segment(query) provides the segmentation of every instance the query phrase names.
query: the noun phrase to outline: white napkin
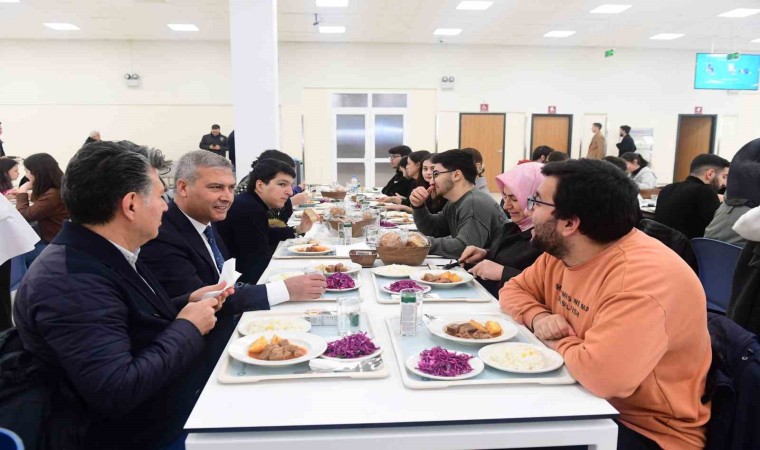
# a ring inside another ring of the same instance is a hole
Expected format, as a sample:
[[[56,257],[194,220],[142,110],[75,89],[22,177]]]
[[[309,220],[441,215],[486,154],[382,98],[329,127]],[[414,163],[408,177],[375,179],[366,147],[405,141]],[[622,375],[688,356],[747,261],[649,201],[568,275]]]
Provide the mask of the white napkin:
[[[236,271],[235,268],[236,259],[232,258],[224,262],[222,269],[219,280],[219,284],[220,283],[225,280],[226,284],[225,289],[234,286],[238,279],[242,274]],[[218,290],[220,291],[215,291],[209,292],[203,295],[202,299],[206,299],[220,295],[224,291]]]
[[[34,249],[34,246],[40,239],[36,233],[11,202],[0,194],[0,237],[0,264],[14,257],[28,252]]]
[[[739,218],[733,227],[734,231],[744,238],[750,241],[756,242],[760,241],[760,207],[755,207]]]

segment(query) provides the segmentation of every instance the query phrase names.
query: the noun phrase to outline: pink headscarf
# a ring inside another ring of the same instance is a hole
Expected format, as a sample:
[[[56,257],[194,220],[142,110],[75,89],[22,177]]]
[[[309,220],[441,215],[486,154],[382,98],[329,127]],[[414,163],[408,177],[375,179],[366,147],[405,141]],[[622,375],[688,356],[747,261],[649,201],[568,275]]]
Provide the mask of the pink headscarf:
[[[535,194],[538,187],[546,177],[540,172],[544,164],[535,162],[520,164],[508,171],[496,177],[496,181],[502,193],[505,186],[509,189],[516,198],[520,207],[526,215],[526,218],[516,224],[524,231],[533,227],[532,219],[527,214],[527,198]]]

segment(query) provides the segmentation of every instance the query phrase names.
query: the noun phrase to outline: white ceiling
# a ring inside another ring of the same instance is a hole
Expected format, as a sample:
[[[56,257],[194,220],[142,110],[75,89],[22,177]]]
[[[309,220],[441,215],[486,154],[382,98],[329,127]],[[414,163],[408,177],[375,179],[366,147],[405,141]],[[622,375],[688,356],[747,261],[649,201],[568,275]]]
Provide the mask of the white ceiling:
[[[349,8],[317,8],[314,0],[279,0],[279,41],[315,42],[434,43],[440,40],[432,34],[435,28],[463,28],[461,35],[442,38],[448,44],[534,46],[572,46],[699,49],[718,52],[731,50],[760,52],[760,43],[749,42],[760,37],[760,14],[742,19],[718,18],[718,14],[736,8],[760,8],[760,0],[577,0],[496,0],[488,11],[460,11],[455,8],[460,0],[349,0]],[[21,0],[21,3],[0,3],[0,39],[115,39],[228,41],[228,9],[226,0]],[[590,14],[590,10],[606,2],[633,4],[632,8],[619,15]],[[344,25],[348,31],[341,35],[323,35],[313,25],[315,13],[319,13],[323,25]],[[70,22],[80,27],[81,31],[61,32],[44,28],[42,22]],[[181,33],[169,30],[166,23],[193,23],[199,26],[200,32]],[[577,34],[565,39],[544,38],[543,34],[551,30],[575,30]],[[648,38],[656,33],[684,33],[685,37],[671,41],[653,41]]]

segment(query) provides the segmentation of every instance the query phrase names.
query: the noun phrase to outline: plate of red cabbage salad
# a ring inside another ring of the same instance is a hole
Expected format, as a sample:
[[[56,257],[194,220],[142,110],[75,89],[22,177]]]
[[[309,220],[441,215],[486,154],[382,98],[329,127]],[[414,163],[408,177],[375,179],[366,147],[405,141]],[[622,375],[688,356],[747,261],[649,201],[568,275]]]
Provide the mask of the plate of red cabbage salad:
[[[379,226],[383,228],[398,228],[398,225],[388,221],[384,220],[380,220],[379,222]]]
[[[344,273],[334,273],[326,278],[326,291],[331,292],[339,292],[352,290],[357,289],[360,285],[357,280],[353,279],[351,276]]]
[[[401,280],[381,286],[381,290],[388,293],[393,294],[398,294],[404,289],[413,289],[419,293],[426,293],[430,291],[432,287],[428,285],[421,285],[412,280],[407,279]]]
[[[328,343],[327,350],[320,356],[325,359],[345,361],[345,360],[356,361],[372,358],[382,353],[382,349],[376,346],[370,337],[368,337],[366,332],[349,334],[342,338]]]
[[[439,346],[424,350],[418,355],[409,357],[406,361],[406,368],[413,373],[422,377],[437,380],[462,380],[476,376],[482,372],[485,366],[482,360],[472,355],[465,353],[449,351]]]

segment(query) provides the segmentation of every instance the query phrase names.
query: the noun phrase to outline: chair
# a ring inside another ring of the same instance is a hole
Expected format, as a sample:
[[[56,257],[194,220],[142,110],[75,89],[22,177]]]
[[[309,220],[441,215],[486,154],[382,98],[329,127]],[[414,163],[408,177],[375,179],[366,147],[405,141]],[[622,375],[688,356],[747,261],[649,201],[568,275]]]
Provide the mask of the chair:
[[[707,310],[725,313],[730,302],[733,276],[737,262],[742,251],[741,247],[708,238],[695,238],[691,240],[693,250],[696,255],[699,266],[699,277],[705,291],[707,299]]]
[[[24,446],[22,441],[18,435],[12,431],[4,428],[0,428],[0,450],[24,450]]]

